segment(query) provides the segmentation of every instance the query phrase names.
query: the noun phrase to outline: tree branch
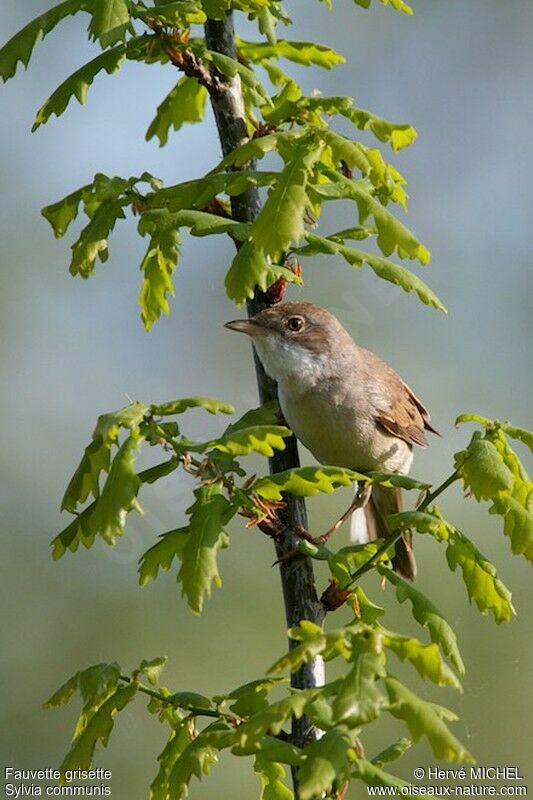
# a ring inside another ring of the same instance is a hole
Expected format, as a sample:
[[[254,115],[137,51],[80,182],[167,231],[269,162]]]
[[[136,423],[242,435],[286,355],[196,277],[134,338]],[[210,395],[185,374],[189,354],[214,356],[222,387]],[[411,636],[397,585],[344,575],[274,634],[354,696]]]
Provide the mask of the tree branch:
[[[280,569],[287,625],[291,627],[306,619],[322,624],[325,609],[317,597],[312,562],[309,557],[280,562]],[[223,154],[227,154],[248,140],[248,135],[242,91],[239,76],[230,78],[214,71],[214,75],[223,85],[223,91],[210,95]],[[285,509],[281,510],[280,517],[285,528],[283,533],[275,542],[278,560],[298,546],[299,538],[294,531],[295,526],[307,527],[307,518],[304,500],[287,494]],[[206,46],[210,49],[236,59],[235,37],[232,14],[230,13],[222,20],[207,20],[205,27]],[[240,221],[253,221],[262,207],[257,187],[249,186],[243,194],[231,199],[233,217]],[[324,680],[322,659],[318,657],[291,675],[291,686],[298,688],[307,688],[322,685]],[[284,451],[276,453],[269,461],[270,473],[277,472],[299,466],[297,445],[294,437],[286,441],[287,446]],[[260,401],[265,402],[277,397],[276,384],[267,376],[254,351],[255,368]],[[293,722],[292,741],[300,747],[320,736],[319,731],[311,725],[307,717]],[[258,291],[255,297],[247,303],[248,314],[252,316],[268,304],[264,295]],[[296,646],[292,639],[289,646]]]

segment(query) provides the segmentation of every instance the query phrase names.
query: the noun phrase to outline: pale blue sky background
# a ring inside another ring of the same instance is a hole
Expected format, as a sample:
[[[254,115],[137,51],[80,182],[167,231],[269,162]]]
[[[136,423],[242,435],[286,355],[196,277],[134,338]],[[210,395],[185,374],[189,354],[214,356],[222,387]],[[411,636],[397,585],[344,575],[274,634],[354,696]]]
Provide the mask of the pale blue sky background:
[[[237,314],[220,289],[232,252],[230,241],[185,240],[171,314],[146,335],[138,316],[139,263],[145,246],[131,221],[119,225],[111,241],[109,261],[86,283],[66,273],[70,238],[56,242],[38,210],[89,180],[96,171],[127,176],[147,170],[171,183],[201,175],[220,158],[212,121],[172,135],[165,150],[143,140],[154,109],[176,79],[173,69],[127,64],[118,76],[98,76],[83,107],[76,103],[32,136],[29,132],[36,109],[65,76],[93,56],[80,19],[67,21],[37,49],[29,70],[1,88],[1,310],[2,514],[5,624],[3,760],[19,767],[54,766],[66,751],[75,709],[45,714],[38,705],[69,674],[95,661],[117,659],[130,669],[142,658],[166,652],[171,658],[167,681],[175,688],[219,693],[261,674],[284,645],[282,612],[269,542],[235,525],[231,549],[220,557],[224,587],[216,591],[202,618],[196,620],[186,609],[170,575],[142,591],[136,586],[135,561],[157,534],[182,523],[190,485],[172,480],[144,496],[145,518],[132,520],[126,540],[114,551],[101,547],[51,563],[47,541],[65,523],[58,511],[59,499],[99,413],[122,406],[126,395],[146,401],[161,401],[193,393],[207,393],[232,402],[241,410],[256,400],[247,342],[222,330],[223,322]],[[525,0],[502,3],[491,0],[420,0],[411,19],[376,5],[367,13],[344,0],[331,15],[321,4],[288,2],[296,24],[289,38],[321,40],[348,56],[348,64],[330,72],[292,68],[308,90],[353,95],[358,104],[391,119],[412,122],[420,132],[418,142],[393,160],[408,179],[409,224],[433,251],[433,264],[422,273],[450,310],[447,318],[371,275],[327,258],[307,262],[305,287],[290,294],[331,307],[360,342],[389,360],[427,403],[444,438],[416,457],[414,474],[438,480],[470,433],[453,430],[453,418],[462,411],[475,411],[531,427],[531,213],[533,101],[533,6]],[[474,505],[461,503],[458,491],[445,501],[445,510],[498,566],[516,601],[519,619],[499,629],[468,607],[460,576],[450,575],[436,543],[419,544],[420,589],[429,591],[457,628],[468,669],[462,699],[419,683],[420,693],[454,708],[462,717],[456,731],[484,764],[518,763],[527,772],[532,731],[530,613],[530,572],[523,561],[510,557],[500,524]],[[162,729],[139,708],[127,711],[99,764],[113,768],[116,800],[139,797],[155,771],[154,756],[162,747]],[[194,786],[193,798],[254,797],[254,780],[248,766],[242,773],[224,762],[210,781]],[[4,0],[1,35],[4,40],[50,3]],[[347,498],[343,495],[312,501],[316,529],[320,529]],[[434,763],[424,744],[396,768],[407,779],[414,765]],[[190,434],[219,431],[223,422],[192,413]],[[353,221],[353,209],[327,212],[338,228]],[[403,607],[392,619],[399,629],[412,629]],[[379,728],[369,736],[370,753],[383,742]],[[378,603],[383,599],[374,580],[367,586]]]

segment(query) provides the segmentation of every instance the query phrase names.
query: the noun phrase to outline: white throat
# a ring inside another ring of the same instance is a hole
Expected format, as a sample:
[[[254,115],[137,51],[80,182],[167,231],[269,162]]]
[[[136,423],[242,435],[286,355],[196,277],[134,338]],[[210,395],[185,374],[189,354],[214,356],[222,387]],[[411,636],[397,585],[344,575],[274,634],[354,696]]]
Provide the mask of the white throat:
[[[308,390],[327,375],[329,358],[325,355],[318,354],[295,342],[287,342],[275,335],[254,336],[253,344],[267,374],[282,386],[290,387],[292,393],[302,393]]]

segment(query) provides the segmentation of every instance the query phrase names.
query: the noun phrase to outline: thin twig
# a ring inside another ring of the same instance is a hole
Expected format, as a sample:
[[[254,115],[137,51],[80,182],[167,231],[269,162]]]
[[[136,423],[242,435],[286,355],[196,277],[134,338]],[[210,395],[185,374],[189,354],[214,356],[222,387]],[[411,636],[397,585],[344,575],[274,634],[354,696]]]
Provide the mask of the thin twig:
[[[235,715],[213,710],[200,708],[187,704],[177,704],[172,695],[166,696],[136,681],[138,691],[166,705],[176,708],[178,707],[188,711],[193,716],[204,716],[219,719],[221,718],[233,724],[243,722],[243,720]],[[120,680],[128,684],[133,682],[132,678],[125,675],[120,675]]]

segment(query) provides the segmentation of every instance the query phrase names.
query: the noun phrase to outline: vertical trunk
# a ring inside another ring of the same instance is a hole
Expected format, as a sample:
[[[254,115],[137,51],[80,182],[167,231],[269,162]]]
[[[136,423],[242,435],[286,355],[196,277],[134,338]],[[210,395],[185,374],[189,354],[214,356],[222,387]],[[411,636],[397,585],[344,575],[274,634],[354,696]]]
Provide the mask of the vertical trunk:
[[[312,561],[306,557],[280,562],[280,569],[287,625],[292,627],[304,618],[319,623],[323,622],[324,611],[316,593]],[[224,91],[211,96],[211,100],[223,153],[227,154],[248,139],[240,80],[238,76],[231,78],[218,75],[224,86]],[[283,511],[282,520],[287,527],[286,534],[275,544],[278,558],[293,550],[299,541],[294,531],[295,526],[307,527],[307,518],[304,500],[290,495],[286,497],[287,507]],[[222,20],[208,20],[204,26],[207,48],[236,58],[233,18],[231,12]],[[260,211],[261,205],[257,187],[249,187],[244,194],[232,199],[232,210],[234,218],[243,221],[252,221]],[[291,676],[291,685],[298,688],[308,688],[323,684],[323,661],[317,658]],[[300,466],[296,442],[293,438],[288,441],[286,450],[275,454],[270,460],[270,469],[272,473]],[[276,387],[254,354],[258,390],[261,401],[265,402],[276,397]],[[293,741],[300,746],[317,737],[318,733],[305,718],[293,722]],[[257,296],[247,303],[248,314],[253,315],[266,306],[263,297]]]

